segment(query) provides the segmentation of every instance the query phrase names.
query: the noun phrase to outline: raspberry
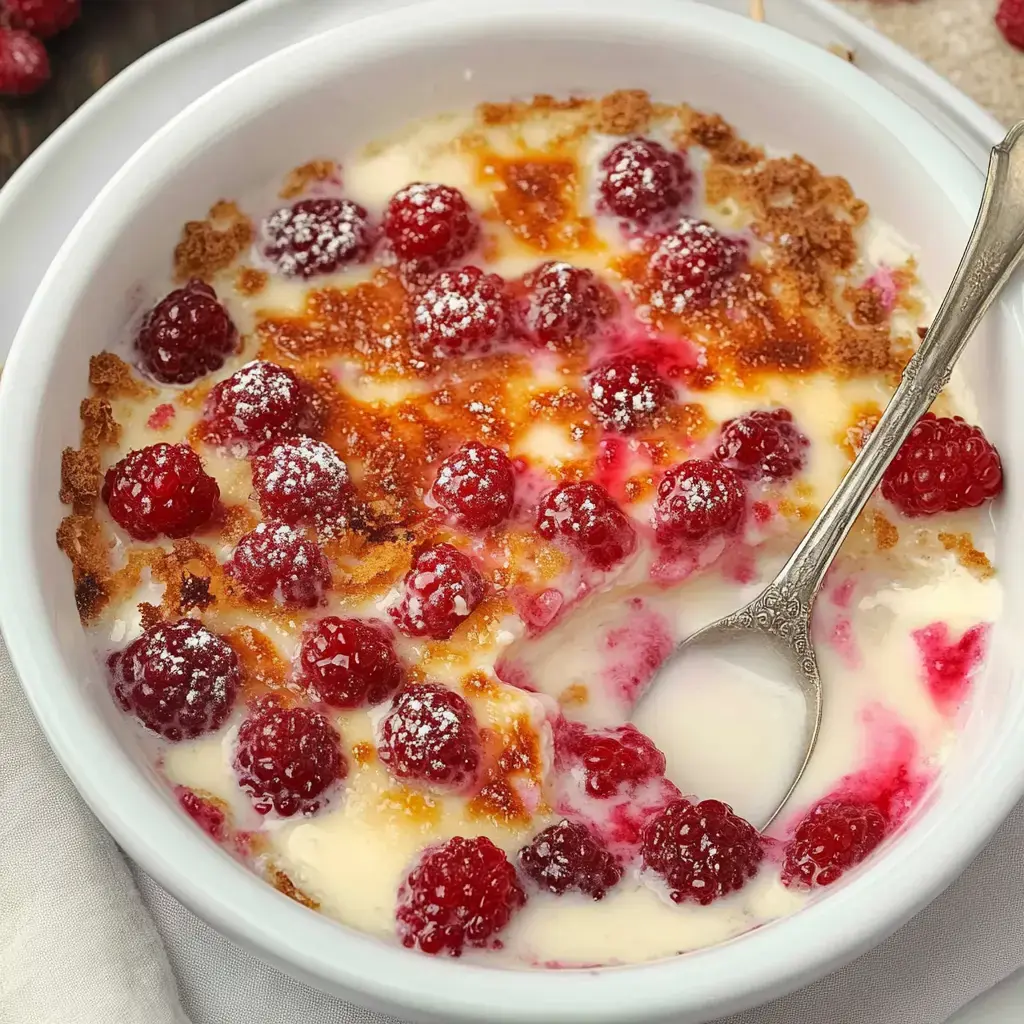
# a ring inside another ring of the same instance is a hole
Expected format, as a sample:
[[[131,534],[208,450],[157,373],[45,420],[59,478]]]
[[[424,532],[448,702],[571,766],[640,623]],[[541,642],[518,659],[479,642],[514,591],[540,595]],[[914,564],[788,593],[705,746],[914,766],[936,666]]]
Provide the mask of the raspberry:
[[[682,542],[696,543],[706,541],[720,535],[729,535],[737,531],[745,515],[745,491],[741,480],[732,470],[711,460],[692,459],[668,470],[660,482],[653,517],[653,523],[658,541],[663,544]]]
[[[559,767],[574,774],[581,773],[586,792],[597,799],[608,799],[624,791],[662,775],[666,767],[666,758],[650,739],[630,724],[597,732],[589,732],[581,724],[562,720],[555,732],[556,759]]]
[[[420,342],[440,356],[465,356],[483,354],[508,334],[510,323],[510,304],[503,279],[498,275],[485,273],[477,267],[468,266],[456,271],[444,271],[431,278],[415,300],[413,327]]]
[[[979,428],[968,424],[960,417],[948,418],[926,413],[914,427],[883,476],[882,495],[908,516],[921,516],[976,507],[1000,494],[1004,485],[999,454]]]
[[[124,710],[134,715],[147,728],[174,742],[219,730],[231,712],[239,689],[240,671],[237,656],[227,643],[196,620],[185,618],[175,622],[155,624],[122,650],[111,655],[107,663],[112,676],[114,696]]]
[[[520,330],[535,344],[556,349],[572,339],[588,340],[596,331],[598,322],[610,315],[613,299],[602,291],[602,286],[593,272],[564,262],[547,262],[525,275],[522,283],[526,291],[525,305],[520,316]]]
[[[194,450],[186,444],[158,443],[130,453],[106,471],[101,495],[115,521],[137,540],[151,540],[162,534],[172,538],[186,537],[208,521],[218,504],[220,492],[217,482],[204,471],[202,462]]]
[[[248,597],[253,600],[272,600],[290,607],[316,607],[331,584],[331,573],[328,563],[317,545],[291,526],[283,523],[261,522],[253,530],[242,537],[224,568],[227,573],[237,579]]]
[[[266,217],[262,229],[264,254],[282,274],[306,278],[336,272],[346,264],[361,260],[367,255],[372,241],[367,210],[348,199],[326,197],[302,200],[289,207],[282,207]]]
[[[384,232],[399,260],[417,275],[435,272],[465,256],[475,244],[479,231],[478,224],[466,199],[459,190],[441,184],[413,183],[395,193],[389,201],[384,220]]]
[[[330,616],[321,619],[306,630],[302,640],[299,657],[300,681],[312,698],[338,708],[352,708],[380,703],[391,695],[402,682],[402,668],[387,629],[383,624],[352,618]]]
[[[0,7],[6,15],[9,22],[14,28],[22,29],[40,39],[44,40],[70,27],[78,18],[81,12],[81,0],[1,0]]]
[[[313,390],[292,371],[267,361],[252,361],[212,388],[202,416],[206,441],[230,449],[236,454],[247,454],[265,442],[290,435],[319,434],[320,426]]]
[[[767,410],[756,410],[741,417],[726,421],[722,426],[714,457],[745,479],[777,481],[789,479],[804,466],[809,441],[794,424],[792,415],[785,407]]]
[[[607,571],[634,552],[637,542],[635,530],[627,517],[607,492],[595,482],[565,483],[547,493],[541,500],[538,511],[537,528],[541,535],[549,540],[560,539],[581,553],[589,566]]]
[[[670,897],[674,903],[693,902],[706,906],[718,898],[738,890],[756,873],[764,855],[761,837],[754,827],[734,813],[727,805],[716,800],[705,800],[695,805],[685,798],[672,803],[644,827],[642,838],[642,855],[645,868],[661,876],[668,885]]]
[[[1001,0],[995,16],[995,23],[1004,37],[1010,44],[1019,49],[1024,49],[1024,0]]]
[[[683,218],[673,232],[662,237],[650,260],[649,272],[654,290],[650,301],[653,306],[680,315],[692,305],[704,305],[716,298],[742,263],[747,251],[742,242],[722,235],[708,223],[690,218]]]
[[[599,187],[604,203],[615,215],[640,225],[647,225],[656,219],[668,218],[692,193],[692,176],[689,171],[684,153],[668,150],[658,142],[640,137],[620,142],[610,151],[601,164],[604,176]]]
[[[261,510],[265,517],[294,525],[305,523],[323,524],[342,517],[352,488],[347,466],[334,449],[324,442],[307,437],[298,437],[268,443],[262,446],[252,458],[253,485],[258,497]]]
[[[509,516],[514,502],[515,480],[513,465],[507,455],[498,449],[470,440],[440,464],[431,493],[435,501],[466,527],[472,529],[485,529],[499,524]]]
[[[600,365],[591,372],[588,379],[591,410],[605,428],[627,435],[655,425],[659,416],[676,398],[673,389],[658,373],[654,366],[647,361],[618,357]]]
[[[476,778],[481,756],[479,731],[471,707],[462,696],[439,684],[423,683],[401,691],[394,697],[390,708],[380,725],[378,757],[396,778],[417,781],[453,789],[463,789]]]
[[[484,836],[468,839],[456,836],[443,844],[428,848],[400,888],[396,915],[398,934],[403,945],[409,948],[416,946],[424,953],[460,956],[465,947],[500,948],[501,943],[497,936],[508,924],[514,913],[526,903],[526,897],[513,868],[502,851]]]
[[[162,383],[187,384],[221,367],[226,356],[235,350],[238,331],[210,285],[194,278],[182,288],[171,292],[147,314],[140,328],[136,341],[144,369]]]
[[[441,543],[423,550],[418,556],[403,581],[404,593],[400,603],[390,609],[390,614],[401,633],[413,637],[425,636],[439,640],[448,639],[479,604],[483,597],[485,586],[483,579],[470,558],[449,544]]]
[[[868,803],[862,804],[836,800],[826,800],[816,805],[799,824],[792,838],[786,846],[782,877],[785,885],[798,887],[827,886],[836,881],[845,871],[859,863],[880,844],[887,831],[887,821],[879,809]]]
[[[27,95],[33,93],[43,86],[50,78],[50,67],[47,52],[43,44],[29,32],[0,26],[0,95]]]
[[[562,895],[572,888],[599,901],[622,877],[623,871],[615,859],[586,826],[564,819],[557,824],[544,829],[525,847],[519,851],[519,864],[524,873],[543,889],[556,895]]]
[[[312,814],[320,807],[328,790],[346,777],[349,768],[340,750],[341,737],[325,716],[312,709],[304,707],[283,707],[268,701],[256,707],[240,725],[234,760],[234,767],[240,787],[248,793],[257,812],[265,815],[272,809],[285,818],[297,813]]]

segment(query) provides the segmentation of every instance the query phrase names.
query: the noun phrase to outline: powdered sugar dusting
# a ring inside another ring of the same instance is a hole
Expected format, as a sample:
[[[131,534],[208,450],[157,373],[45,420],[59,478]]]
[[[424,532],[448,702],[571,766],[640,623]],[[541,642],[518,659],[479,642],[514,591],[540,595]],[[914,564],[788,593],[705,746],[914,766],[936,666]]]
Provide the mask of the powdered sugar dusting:
[[[745,254],[745,247],[740,241],[727,237],[705,222],[684,217],[673,232],[664,235],[651,256],[649,270],[652,287],[649,304],[656,310],[680,315],[693,305],[710,302],[722,294]]]
[[[363,258],[369,249],[370,237],[367,210],[350,200],[328,197],[302,200],[292,206],[280,208],[268,216],[262,224],[263,252],[283,275],[305,277],[334,272],[346,264]]]
[[[590,374],[589,383],[591,409],[603,426],[623,434],[630,434],[655,424],[659,416],[674,399],[674,391],[649,362],[616,359],[597,368]]]
[[[262,443],[289,434],[303,434],[311,432],[316,426],[315,412],[312,406],[310,389],[290,370],[268,361],[256,360],[246,364],[211,391],[204,413],[203,422],[207,439],[229,450],[240,458]]]
[[[473,266],[459,270],[439,273],[418,296],[414,307],[413,324],[419,339],[439,355],[466,355],[486,352],[508,333],[508,301],[504,291],[504,283],[498,275],[485,273]]]
[[[351,485],[347,466],[334,449],[324,442],[307,437],[299,437],[272,443],[260,449],[252,460],[253,480],[264,514],[293,524],[304,523],[339,526]]]

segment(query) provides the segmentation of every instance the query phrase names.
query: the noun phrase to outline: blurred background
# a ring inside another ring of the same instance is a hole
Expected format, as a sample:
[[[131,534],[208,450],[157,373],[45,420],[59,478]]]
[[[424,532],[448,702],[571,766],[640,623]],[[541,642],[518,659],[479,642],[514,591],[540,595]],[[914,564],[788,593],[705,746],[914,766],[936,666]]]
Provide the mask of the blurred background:
[[[50,82],[33,94],[21,96],[0,95],[0,187],[23,160],[89,96],[131,62],[164,41],[242,2],[242,0],[85,0],[73,24],[44,41],[50,64]],[[5,8],[5,0],[0,0],[0,8]]]

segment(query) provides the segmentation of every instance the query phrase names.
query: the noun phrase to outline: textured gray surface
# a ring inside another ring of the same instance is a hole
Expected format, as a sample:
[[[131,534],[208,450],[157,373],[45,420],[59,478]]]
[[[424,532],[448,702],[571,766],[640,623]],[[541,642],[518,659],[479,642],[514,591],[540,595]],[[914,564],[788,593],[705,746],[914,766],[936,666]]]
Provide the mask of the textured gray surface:
[[[839,6],[883,32],[927,63],[1006,124],[1024,119],[1024,53],[1013,48],[1003,39],[993,20],[998,0],[836,0]],[[770,4],[767,0],[767,14],[770,21]]]

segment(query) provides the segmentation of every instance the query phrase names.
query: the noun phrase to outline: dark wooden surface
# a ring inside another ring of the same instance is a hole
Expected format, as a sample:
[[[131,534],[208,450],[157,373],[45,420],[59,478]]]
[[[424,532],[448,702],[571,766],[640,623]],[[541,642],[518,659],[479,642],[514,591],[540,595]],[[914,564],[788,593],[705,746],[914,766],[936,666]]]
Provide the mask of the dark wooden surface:
[[[126,66],[161,43],[195,25],[238,4],[241,0],[84,0],[82,17],[76,25],[48,43],[52,67],[52,79],[38,94],[22,99],[0,97],[0,186],[6,181],[22,161],[63,121],[94,92]]]

